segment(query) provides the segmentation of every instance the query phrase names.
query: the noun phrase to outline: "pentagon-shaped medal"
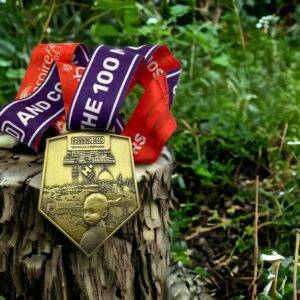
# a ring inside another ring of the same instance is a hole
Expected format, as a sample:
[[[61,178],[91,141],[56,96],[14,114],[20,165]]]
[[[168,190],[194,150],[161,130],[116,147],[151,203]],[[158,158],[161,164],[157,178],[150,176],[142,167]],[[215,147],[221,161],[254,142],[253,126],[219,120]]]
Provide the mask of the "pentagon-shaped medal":
[[[95,250],[138,211],[139,205],[137,185],[135,178],[132,151],[130,138],[112,134],[88,132],[78,132],[47,139],[45,154],[42,184],[39,203],[39,211],[43,215],[60,230],[78,247],[89,257]]]

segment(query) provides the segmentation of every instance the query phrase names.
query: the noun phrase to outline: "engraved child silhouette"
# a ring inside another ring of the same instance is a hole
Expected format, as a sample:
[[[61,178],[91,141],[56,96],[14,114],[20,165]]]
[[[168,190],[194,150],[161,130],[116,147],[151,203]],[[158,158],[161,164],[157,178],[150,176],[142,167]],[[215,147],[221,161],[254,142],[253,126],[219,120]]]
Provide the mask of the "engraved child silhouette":
[[[82,236],[81,240],[79,244],[85,251],[89,253],[93,251],[107,236],[106,229],[106,225],[104,221],[108,213],[108,201],[105,195],[98,193],[93,193],[86,198],[84,202],[84,208],[83,206],[84,211],[83,215],[84,221],[90,227]]]

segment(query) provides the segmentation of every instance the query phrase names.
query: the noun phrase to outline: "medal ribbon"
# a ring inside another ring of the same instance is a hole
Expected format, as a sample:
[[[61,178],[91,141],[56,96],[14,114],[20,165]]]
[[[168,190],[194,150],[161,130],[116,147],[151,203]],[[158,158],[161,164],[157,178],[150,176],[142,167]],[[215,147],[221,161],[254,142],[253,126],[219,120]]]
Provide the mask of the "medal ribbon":
[[[49,127],[53,127],[58,133],[62,132],[65,126],[70,130],[113,130],[117,133],[130,137],[132,142],[134,159],[136,163],[152,163],[157,159],[163,147],[176,128],[176,122],[170,111],[171,106],[180,74],[180,63],[174,57],[166,46],[145,45],[138,47],[128,47],[118,48],[101,45],[97,47],[91,57],[85,45],[74,43],[54,44],[39,44],[34,49],[25,75],[14,102],[7,105],[0,110],[0,130],[11,135],[38,152],[41,138]],[[127,124],[125,124],[120,114],[120,110],[126,97],[137,83],[143,86],[144,92]]]

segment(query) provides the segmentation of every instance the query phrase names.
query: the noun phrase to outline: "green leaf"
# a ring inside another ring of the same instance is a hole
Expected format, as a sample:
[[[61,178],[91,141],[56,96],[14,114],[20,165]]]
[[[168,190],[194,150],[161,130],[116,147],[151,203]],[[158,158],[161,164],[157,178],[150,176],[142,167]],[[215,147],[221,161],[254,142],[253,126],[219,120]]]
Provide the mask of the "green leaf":
[[[210,51],[218,46],[218,42],[216,38],[209,34],[201,32],[196,33],[198,34],[194,34],[195,38],[195,42],[196,40],[202,48],[206,51]]]
[[[230,58],[227,54],[223,54],[213,59],[213,63],[217,65],[224,66],[222,67],[226,67],[230,66]]]
[[[184,15],[190,11],[192,9],[188,6],[184,5],[177,4],[179,5],[175,5],[170,8],[170,14],[174,17],[180,17]]]
[[[267,294],[263,293],[262,293],[258,295],[257,298],[259,300],[271,300],[271,299]]]
[[[0,67],[7,67],[11,66],[12,62],[8,60],[5,60],[0,58]]]
[[[203,267],[197,266],[194,270],[197,275],[198,275],[202,278],[204,278],[208,276],[208,273],[207,272]]]
[[[109,24],[104,25],[100,24],[94,24],[91,28],[91,33],[93,36],[97,36],[106,37],[111,36],[115,37],[120,35],[121,33],[113,26]]]
[[[213,176],[213,172],[212,174],[209,170],[202,166],[197,166],[199,167],[195,168],[195,171],[197,175],[208,178],[212,178]]]
[[[10,69],[5,73],[7,74],[5,74],[7,78],[12,79],[22,79],[24,77],[25,73],[25,69],[21,68],[17,69]]]
[[[15,45],[11,43],[7,40],[0,39],[0,46],[1,50],[5,50],[7,52],[14,52],[15,50]]]
[[[94,2],[94,6],[97,7],[102,10],[111,10],[115,12],[118,11],[122,11],[122,12],[126,9],[134,9],[135,7],[135,1],[131,0],[113,0],[115,1],[107,0],[98,0]]]
[[[245,228],[245,233],[249,236],[253,236],[254,229],[253,226],[249,225],[248,224]]]
[[[138,11],[136,7],[134,8],[136,9],[125,10],[124,13],[124,29],[128,28],[129,27],[136,26],[138,22]]]

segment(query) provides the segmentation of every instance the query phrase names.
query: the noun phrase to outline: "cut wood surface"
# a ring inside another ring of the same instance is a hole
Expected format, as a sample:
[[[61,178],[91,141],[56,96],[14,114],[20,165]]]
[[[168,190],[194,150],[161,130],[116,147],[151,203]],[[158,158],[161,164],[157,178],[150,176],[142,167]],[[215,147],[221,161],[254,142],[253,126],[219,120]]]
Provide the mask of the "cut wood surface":
[[[17,154],[9,150],[0,150],[0,185],[2,192],[2,197],[0,205],[0,294],[9,299],[20,297],[26,299],[159,299],[166,298],[166,276],[169,263],[170,246],[169,235],[169,209],[171,204],[172,192],[171,188],[172,156],[165,147],[158,161],[151,165],[139,165],[136,169],[141,208],[138,214],[127,223],[94,254],[89,258],[85,257],[67,238],[38,213],[38,199],[43,163],[43,154],[35,155]]]

